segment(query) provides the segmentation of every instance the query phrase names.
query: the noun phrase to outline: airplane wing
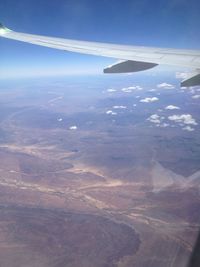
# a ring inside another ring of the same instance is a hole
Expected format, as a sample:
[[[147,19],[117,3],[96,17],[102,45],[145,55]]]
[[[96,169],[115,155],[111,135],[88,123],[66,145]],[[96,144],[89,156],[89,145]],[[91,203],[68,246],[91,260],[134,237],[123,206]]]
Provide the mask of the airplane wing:
[[[115,58],[120,61],[104,69],[104,73],[120,73],[133,72],[145,70],[152,68],[160,64],[179,66],[189,67],[194,69],[194,76],[190,77],[182,82],[182,86],[191,86],[200,85],[200,50],[186,50],[182,49],[160,48],[139,46],[119,45],[109,43],[103,43],[83,41],[59,38],[36,35],[17,32],[11,30],[7,28],[0,24],[0,36],[6,38],[52,48],[57,49],[68,51],[100,56]]]

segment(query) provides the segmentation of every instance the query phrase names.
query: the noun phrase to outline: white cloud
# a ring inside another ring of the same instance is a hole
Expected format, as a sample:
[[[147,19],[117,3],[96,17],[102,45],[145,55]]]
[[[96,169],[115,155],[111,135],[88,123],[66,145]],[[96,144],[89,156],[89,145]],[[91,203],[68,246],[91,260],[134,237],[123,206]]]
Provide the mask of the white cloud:
[[[181,89],[184,93],[186,91],[184,90],[188,90],[188,87],[182,86]]]
[[[155,89],[152,89],[148,90],[148,92],[155,92],[157,90]]]
[[[164,124],[160,125],[161,127],[165,128],[169,126],[171,126],[167,123],[162,123]]]
[[[150,116],[147,120],[151,122],[156,124],[160,124],[161,120],[159,115],[155,114],[154,114]]]
[[[171,105],[169,105],[165,107],[165,109],[170,110],[174,110],[177,109],[175,110],[181,109],[177,106]]]
[[[147,103],[154,102],[159,100],[159,98],[155,97],[150,97],[152,98],[148,97],[147,98],[141,99],[140,102]]]
[[[186,127],[182,128],[184,130],[189,131],[191,131],[189,132],[194,131],[194,130],[195,129],[190,126],[184,126]]]
[[[132,93],[132,90],[126,88],[122,88],[121,91],[127,93]]]
[[[136,85],[137,86],[132,86],[126,87],[121,89],[121,91],[128,93],[130,93],[134,91],[138,91],[144,89],[140,86]]]
[[[133,104],[133,107],[136,107],[137,105],[138,104]]]
[[[179,79],[187,79],[190,75],[190,73],[186,72],[176,72],[176,78]]]
[[[154,114],[150,116],[147,120],[153,123],[157,124],[158,127],[159,125],[165,118],[166,117],[160,116],[158,114]],[[165,125],[164,127],[166,127]]]
[[[113,105],[113,109],[126,109],[127,107],[122,105],[116,106],[118,105],[114,106]]]
[[[197,92],[198,91],[199,91],[197,86],[191,86],[189,87],[181,87],[182,90],[184,90],[184,92],[187,91],[193,94]]]
[[[57,121],[60,122],[64,119],[61,118],[58,118]]]
[[[116,92],[116,89],[114,89],[110,88],[112,89],[107,89],[107,92]]]
[[[152,123],[154,123],[156,127],[167,128],[165,127],[171,126],[167,123],[165,123],[162,121],[166,118],[164,116],[160,116],[156,114],[154,114],[150,116],[147,120],[151,122]]]
[[[72,130],[77,130],[79,128],[77,126],[73,125],[74,126],[70,126],[69,129]]]
[[[110,110],[106,111],[106,114],[111,115],[117,115],[117,113],[112,111],[113,110]]]
[[[193,115],[187,114],[184,114],[180,115],[173,115],[168,117],[169,120],[174,121],[177,123],[182,123],[188,125],[197,125],[197,123],[193,117],[191,116]]]
[[[199,99],[200,97],[200,95],[195,95],[191,97],[194,99]]]
[[[170,84],[163,82],[165,83],[158,84],[157,86],[158,88],[167,89],[173,89],[176,87],[174,85]]]

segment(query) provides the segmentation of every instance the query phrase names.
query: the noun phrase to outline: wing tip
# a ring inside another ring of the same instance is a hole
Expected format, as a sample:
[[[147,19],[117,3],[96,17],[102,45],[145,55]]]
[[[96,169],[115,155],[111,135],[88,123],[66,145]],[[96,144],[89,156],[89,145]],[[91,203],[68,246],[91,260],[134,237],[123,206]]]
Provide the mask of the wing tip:
[[[0,22],[0,35],[3,35],[9,32],[11,32],[11,30],[6,27]]]
[[[0,29],[6,29],[6,28],[0,21]]]

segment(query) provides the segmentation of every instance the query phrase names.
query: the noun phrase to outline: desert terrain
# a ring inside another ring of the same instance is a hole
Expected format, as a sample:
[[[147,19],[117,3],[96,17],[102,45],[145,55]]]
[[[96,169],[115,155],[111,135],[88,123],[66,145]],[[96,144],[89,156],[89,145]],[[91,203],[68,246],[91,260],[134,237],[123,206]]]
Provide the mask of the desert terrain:
[[[160,91],[155,86],[121,90],[121,82],[97,80],[74,82],[70,81],[38,82],[30,86],[19,85],[16,89],[13,85],[1,85],[0,100],[0,267],[42,266],[63,267],[161,267],[181,267],[186,266],[191,255],[200,226],[200,141],[198,120],[199,106],[190,91],[179,93],[180,88]],[[177,119],[178,124],[172,116],[181,112],[185,114],[192,114],[193,121]],[[178,111],[164,109],[170,105],[172,100],[174,105],[180,106]],[[160,100],[152,104],[144,99],[157,96]],[[112,91],[109,83],[113,83]],[[185,128],[189,125],[195,128]],[[151,117],[155,113],[160,115]],[[160,121],[159,127],[156,121]]]

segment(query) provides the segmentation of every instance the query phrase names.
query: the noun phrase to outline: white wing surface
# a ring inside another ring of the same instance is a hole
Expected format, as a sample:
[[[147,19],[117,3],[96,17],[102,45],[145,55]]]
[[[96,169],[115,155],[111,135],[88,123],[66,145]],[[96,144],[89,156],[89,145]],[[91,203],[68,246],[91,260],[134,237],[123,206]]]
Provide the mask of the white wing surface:
[[[117,73],[132,72],[144,70],[154,67],[160,64],[179,66],[189,67],[195,70],[195,75],[184,81],[182,85],[191,86],[200,84],[200,50],[187,50],[181,49],[161,48],[137,46],[120,45],[104,43],[92,42],[50,37],[38,35],[35,35],[17,32],[10,30],[0,24],[0,36],[6,38],[52,48],[57,49],[68,51],[100,56],[115,58],[121,61],[115,64],[104,69],[104,73]]]

